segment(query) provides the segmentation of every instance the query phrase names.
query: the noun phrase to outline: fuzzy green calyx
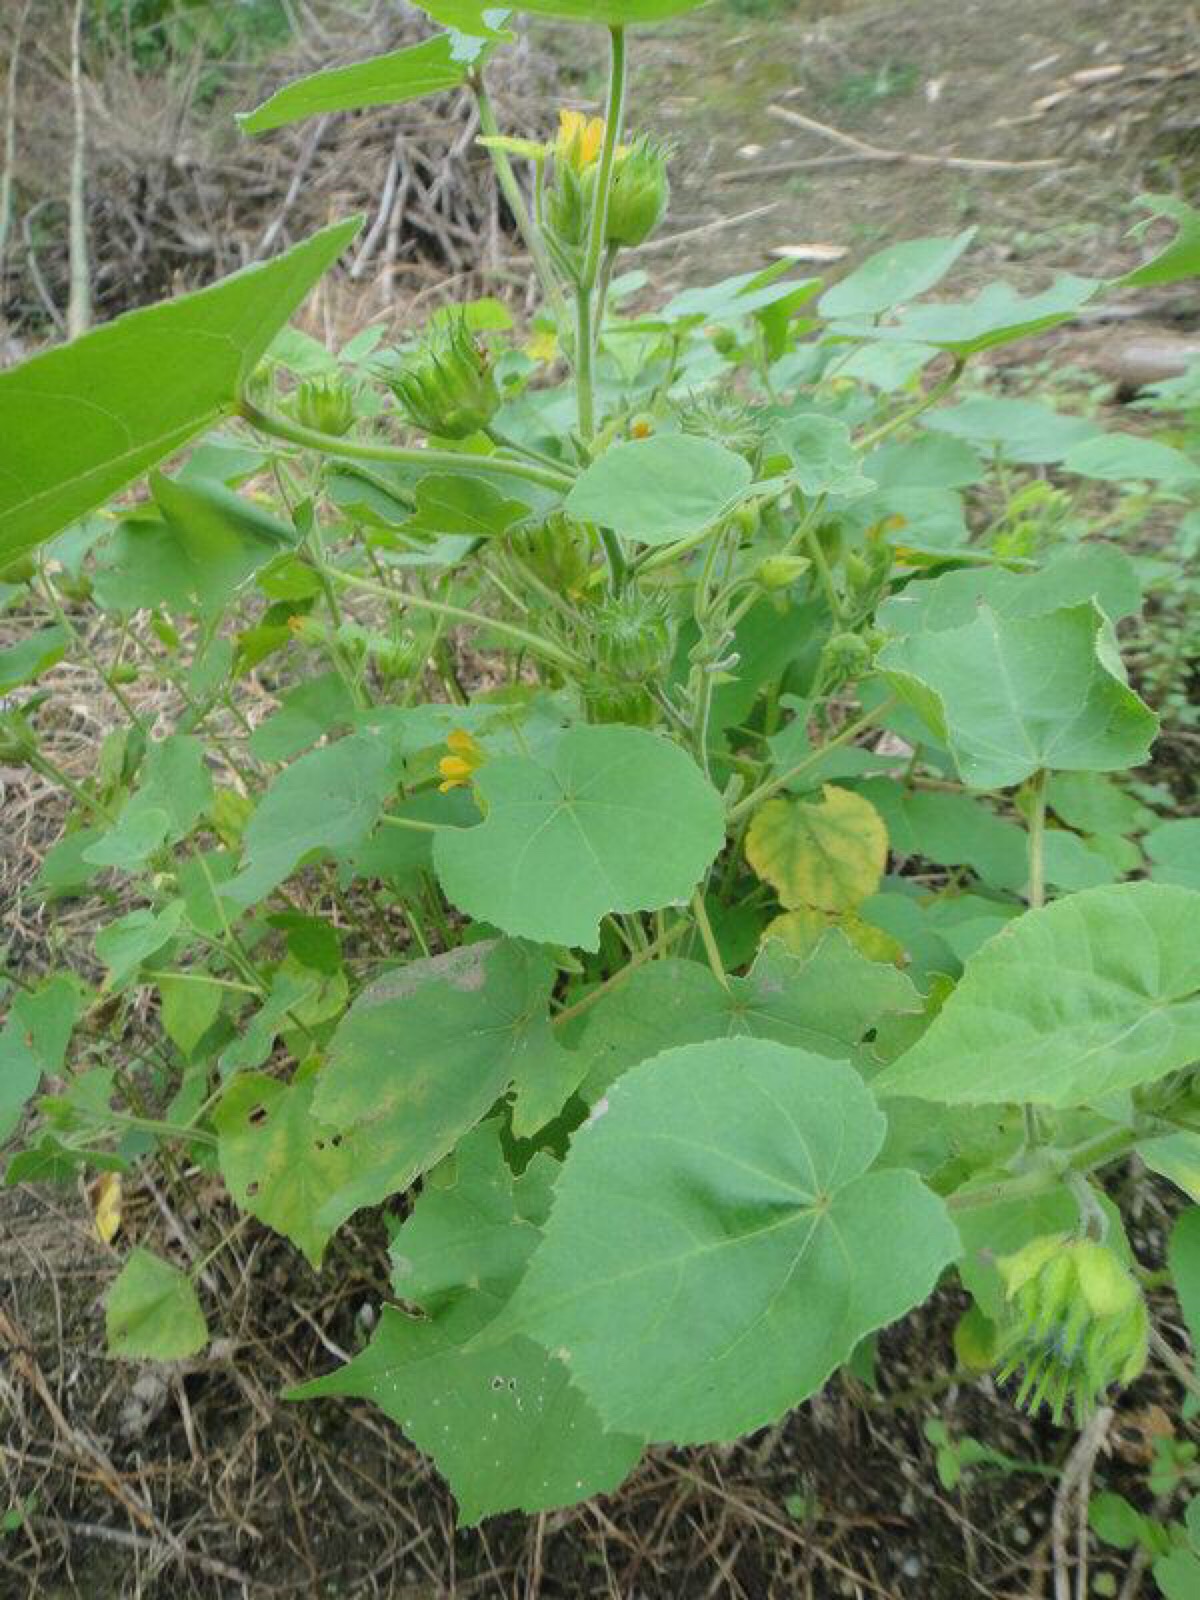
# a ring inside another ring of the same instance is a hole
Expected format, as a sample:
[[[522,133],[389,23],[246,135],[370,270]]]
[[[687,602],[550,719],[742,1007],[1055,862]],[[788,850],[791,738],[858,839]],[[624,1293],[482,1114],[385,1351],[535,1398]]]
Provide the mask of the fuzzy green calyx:
[[[609,245],[631,247],[642,244],[658,226],[666,213],[670,191],[667,170],[669,146],[643,134],[615,161],[606,220],[605,239]]]
[[[608,672],[619,679],[638,680],[663,671],[670,661],[675,638],[667,598],[660,592],[633,588],[603,602],[593,614],[592,624],[598,658]]]
[[[309,379],[300,384],[288,405],[293,416],[302,426],[329,435],[342,436],[349,432],[355,420],[353,397],[348,385],[339,374]]]
[[[457,315],[436,327],[389,382],[413,426],[428,434],[452,440],[464,439],[486,428],[499,408],[501,398],[488,352],[473,335],[463,315]]]
[[[998,1353],[1001,1381],[1020,1371],[1022,1376],[1016,1402],[1035,1412],[1045,1404],[1059,1424],[1069,1404],[1079,1421],[1087,1417],[1110,1386],[1130,1383],[1143,1369],[1147,1355],[1149,1323],[1144,1297],[1136,1281],[1110,1248],[1091,1239],[1058,1234],[1043,1236],[996,1263],[1005,1287],[1008,1314]]]

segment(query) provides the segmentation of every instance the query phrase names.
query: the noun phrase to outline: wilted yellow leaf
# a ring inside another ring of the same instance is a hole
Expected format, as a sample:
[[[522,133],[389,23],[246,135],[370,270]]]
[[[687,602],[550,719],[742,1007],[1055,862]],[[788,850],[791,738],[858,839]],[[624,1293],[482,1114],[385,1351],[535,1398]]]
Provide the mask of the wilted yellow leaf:
[[[105,1172],[100,1176],[92,1192],[93,1220],[97,1236],[105,1243],[111,1243],[120,1229],[121,1222],[122,1184],[120,1172]]]
[[[830,914],[809,907],[787,912],[773,920],[764,931],[762,940],[777,939],[796,955],[806,958],[830,929],[839,928],[853,946],[870,960],[900,964],[905,960],[905,949],[893,936],[866,921],[856,913]]]
[[[884,820],[866,799],[850,791],[827,785],[819,802],[782,799],[769,800],[754,816],[746,837],[746,856],[757,875],[774,887],[783,905],[792,910],[813,909],[836,913],[855,910],[878,889],[886,863],[888,840]]]

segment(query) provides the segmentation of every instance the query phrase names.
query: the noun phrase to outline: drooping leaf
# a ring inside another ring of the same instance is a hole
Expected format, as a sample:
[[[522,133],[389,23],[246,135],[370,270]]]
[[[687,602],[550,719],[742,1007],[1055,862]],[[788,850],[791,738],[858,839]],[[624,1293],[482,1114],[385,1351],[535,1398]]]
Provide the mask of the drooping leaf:
[[[0,1030],[0,1144],[7,1140],[19,1122],[25,1105],[36,1091],[43,1075],[58,1073],[62,1069],[71,1035],[84,1006],[84,991],[76,978],[57,973],[33,991],[19,991],[11,997],[8,1014]]]
[[[253,904],[286,878],[303,858],[319,848],[337,853],[354,849],[368,837],[399,777],[399,759],[392,745],[364,731],[317,749],[296,760],[274,780],[246,826],[243,841],[246,864],[240,874],[222,888],[223,897],[239,905]]]
[[[254,110],[237,118],[244,133],[259,134],[308,117],[375,106],[402,104],[461,86],[487,49],[486,40],[448,31],[404,49],[311,74],[285,85]]]
[[[725,989],[704,963],[674,959],[654,961],[636,969],[592,1009],[574,1042],[573,1054],[587,1060],[587,1076],[581,1091],[587,1100],[595,1102],[623,1072],[671,1048],[708,1041],[746,1037],[769,1040],[832,1059],[852,1060],[864,1035],[887,1013],[917,1010],[918,1000],[910,981],[893,966],[867,959],[839,930],[827,932],[814,950],[802,959],[771,939],[763,946],[746,977],[732,977]]]
[[[730,1438],[773,1420],[814,1393],[867,1333],[892,1321],[925,1297],[960,1245],[942,1202],[911,1173],[871,1170],[886,1124],[853,1068],[763,1041],[737,1040],[685,1047],[634,1068],[611,1087],[605,1108],[577,1133],[557,1185],[544,1240],[494,1332],[523,1333],[562,1355],[575,1381],[609,1425],[680,1444]]]
[[[921,1040],[877,1079],[878,1092],[955,1103],[1037,1102],[1062,1107],[1092,1104],[1113,1093],[1155,1080],[1200,1058],[1200,944],[1195,937],[1200,895],[1186,889],[1147,883],[1130,883],[1083,891],[1017,918],[969,960],[962,980]]]
[[[161,1020],[164,1032],[187,1059],[218,1018],[226,990],[219,984],[205,981],[203,974],[191,971],[174,976],[164,976],[156,979],[161,999]]]
[[[450,535],[466,535],[476,539],[501,535],[531,513],[531,506],[525,501],[509,498],[488,481],[463,475],[435,474],[422,479],[415,489],[417,509],[403,524],[403,532],[417,538],[434,538]]]
[[[313,1114],[333,1130],[351,1135],[357,1154],[355,1174],[319,1209],[318,1222],[334,1228],[355,1210],[407,1188],[418,1175],[439,1161],[503,1094],[530,1054],[546,1046],[554,967],[544,954],[510,940],[469,944],[439,957],[413,962],[377,980],[361,993],[336,1030],[314,1092]]]
[[[888,842],[885,824],[868,800],[851,791],[826,784],[819,802],[785,799],[770,799],[755,813],[745,839],[746,858],[759,877],[773,886],[782,904],[790,908],[810,907],[831,912],[853,911],[878,888],[886,863]]]
[[[664,545],[704,530],[733,508],[752,482],[752,471],[745,459],[711,440],[683,433],[662,435],[614,444],[580,475],[565,501],[567,511],[578,520],[597,523],[647,545]]]
[[[718,795],[687,754],[666,739],[646,731],[616,726],[583,726],[566,733],[543,760],[514,757],[487,761],[474,778],[486,805],[485,821],[476,828],[439,831],[434,843],[435,870],[448,897],[460,909],[511,934],[543,942],[598,949],[600,920],[606,913],[649,910],[686,901],[720,849],[724,836],[723,809]]]
[[[178,1268],[140,1247],[133,1250],[106,1297],[106,1329],[109,1354],[129,1359],[178,1360],[196,1354],[208,1341],[208,1327],[192,1283]]]
[[[924,294],[941,280],[971,244],[978,229],[972,227],[951,238],[924,238],[891,245],[871,256],[824,294],[818,304],[819,314],[828,319],[872,317]]]
[[[358,231],[356,218],[322,231],[273,262],[250,267],[211,287],[124,316],[68,344],[56,347],[0,374],[0,436],[6,443],[0,474],[0,558],[11,560],[95,507],[208,427],[232,401],[277,331]]]
[[[973,788],[997,788],[1016,785],[1040,769],[1112,771],[1142,764],[1157,731],[1157,719],[1123,680],[1105,616],[1094,604],[1066,608],[1030,618],[1006,617],[981,603],[973,620],[963,627],[917,633],[888,645],[877,660],[881,671],[899,697],[913,707],[952,754],[963,782]]]
[[[157,912],[149,908],[139,908],[107,925],[96,934],[94,943],[97,956],[109,968],[107,986],[118,990],[129,981],[142,963],[168,945],[178,932],[183,921],[184,903],[174,899]]]
[[[17,687],[33,681],[44,672],[61,660],[70,643],[70,635],[65,627],[56,625],[41,629],[7,648],[0,649],[0,696]]]

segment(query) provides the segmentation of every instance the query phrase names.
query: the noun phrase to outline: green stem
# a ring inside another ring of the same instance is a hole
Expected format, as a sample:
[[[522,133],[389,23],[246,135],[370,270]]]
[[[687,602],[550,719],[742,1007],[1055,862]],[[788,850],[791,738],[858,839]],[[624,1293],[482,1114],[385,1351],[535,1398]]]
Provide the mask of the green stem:
[[[1027,1173],[951,1194],[945,1202],[950,1210],[977,1209],[1037,1196],[1059,1186],[1070,1173],[1087,1174],[1129,1153],[1144,1136],[1144,1132],[1121,1127],[1084,1142],[1065,1154],[1060,1163],[1040,1167]]]
[[[529,253],[546,296],[560,321],[564,318],[566,309],[560,286],[505,150],[489,146],[488,151],[502,193],[515,221],[521,237]],[[469,80],[478,110],[480,127],[485,138],[492,139],[500,135],[500,131],[482,73],[472,74]]]
[[[956,386],[966,366],[966,357],[955,357],[950,373],[911,406],[857,441],[857,448],[864,452],[873,448],[883,440],[913,421],[942,399]]]
[[[624,111],[626,80],[626,56],[624,27],[610,27],[611,63],[604,139],[597,169],[595,193],[584,262],[577,286],[576,307],[575,371],[577,398],[578,431],[585,445],[590,443],[595,434],[595,411],[593,363],[597,331],[596,289],[603,255],[612,178]]]
[[[570,473],[493,455],[479,455],[423,448],[408,448],[329,435],[306,427],[278,415],[264,412],[243,397],[236,405],[237,414],[263,434],[335,457],[382,462],[473,475],[492,474],[533,483],[556,492],[569,488],[574,480]]]
[[[1046,806],[1046,770],[1040,769],[1033,777],[1030,786],[1031,809],[1028,821],[1028,851],[1029,867],[1028,904],[1031,910],[1041,909],[1045,901],[1044,849]],[[1032,1149],[1039,1144],[1041,1136],[1035,1107],[1027,1103],[1023,1107],[1026,1146]]]
[[[611,977],[583,996],[580,1000],[556,1013],[552,1019],[553,1026],[557,1027],[585,1013],[603,998],[628,979],[632,972],[647,961],[658,956],[685,933],[691,931],[691,924],[682,919],[637,953]]]
[[[737,803],[727,814],[727,824],[734,823],[777,792],[820,764],[829,752],[852,742],[861,732],[878,723],[895,704],[895,697],[889,697],[848,725],[838,734],[789,770],[763,783]]]
[[[692,898],[692,909],[711,970],[722,986],[728,991],[730,986],[704,901],[702,892],[698,889]]]
[[[538,655],[568,670],[578,670],[581,665],[574,656],[552,641],[503,620],[482,616],[474,612],[407,591],[401,596],[372,580],[330,569],[330,576],[335,582],[374,594],[391,602],[427,611],[470,626],[488,629],[512,639]]]
[[[582,285],[577,290],[575,304],[576,317],[574,362],[575,368],[578,430],[581,440],[589,445],[595,434],[595,416],[593,362],[594,345],[593,340],[591,290]]]
[[[380,818],[380,823],[410,830],[431,833],[437,833],[445,831],[463,831],[458,825],[434,823],[414,818],[409,818],[385,813]]]

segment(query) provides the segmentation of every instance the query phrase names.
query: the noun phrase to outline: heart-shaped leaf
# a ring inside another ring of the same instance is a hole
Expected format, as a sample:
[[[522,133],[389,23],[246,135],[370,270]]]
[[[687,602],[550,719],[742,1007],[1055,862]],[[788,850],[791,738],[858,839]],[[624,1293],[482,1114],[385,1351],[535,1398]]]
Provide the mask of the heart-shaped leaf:
[[[1029,618],[1002,616],[984,603],[966,626],[918,633],[893,643],[880,653],[878,666],[897,694],[917,711],[939,739],[949,746],[964,784],[980,789],[1017,785],[1040,769],[1105,771],[1137,766],[1145,760],[1157,730],[1157,719],[1123,679],[1106,617],[1094,604],[1066,608]]]
[[[910,1172],[870,1171],[887,1126],[857,1073],[849,1066],[770,1043],[741,1039],[672,1050],[621,1077],[573,1142],[557,1186],[545,1238],[493,1333],[524,1334],[557,1353],[609,1426],[680,1444],[729,1439],[771,1421],[815,1392],[867,1333],[894,1320],[925,1297],[960,1245],[943,1203]]]
[[[773,886],[782,904],[790,908],[808,907],[831,912],[852,911],[878,889],[886,863],[888,844],[886,826],[870,802],[854,792],[826,785],[818,802],[784,799],[771,799],[755,813],[745,840],[746,858],[759,877]]]
[[[119,1357],[165,1361],[183,1359],[200,1351],[208,1340],[208,1329],[195,1290],[189,1278],[176,1267],[140,1247],[134,1250],[110,1288],[106,1300],[106,1328],[109,1353]]]
[[[565,502],[567,511],[580,521],[597,523],[647,545],[664,545],[703,531],[731,509],[751,484],[753,474],[747,461],[710,439],[684,434],[665,434],[613,445],[580,475]]]
[[[566,733],[542,760],[516,757],[487,761],[474,776],[486,809],[485,821],[476,828],[445,830],[435,835],[434,858],[437,875],[449,899],[468,914],[514,935],[537,941],[598,949],[600,919],[608,913],[650,910],[686,901],[719,851],[725,835],[720,798],[685,751],[660,736],[642,730],[613,726],[584,726]]]

